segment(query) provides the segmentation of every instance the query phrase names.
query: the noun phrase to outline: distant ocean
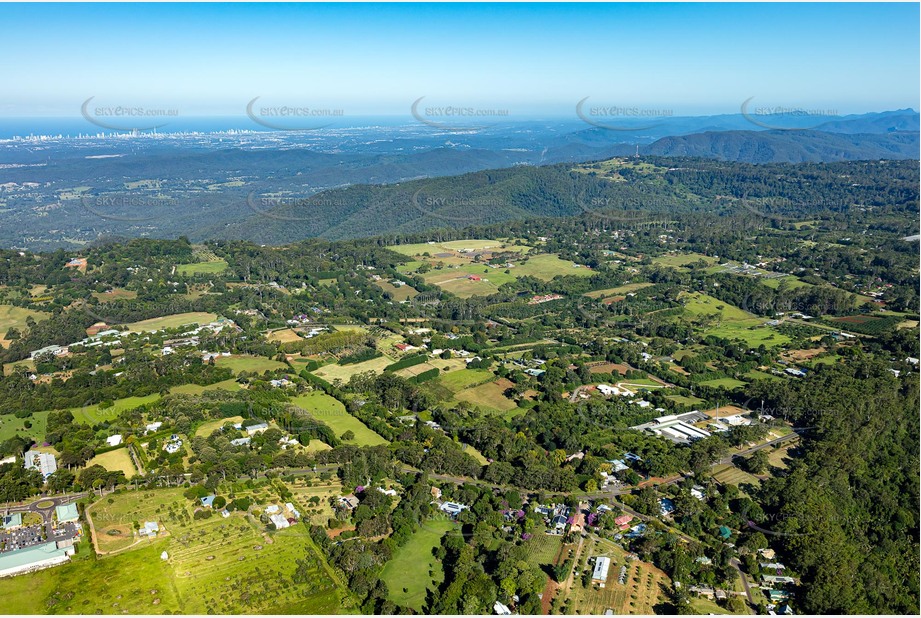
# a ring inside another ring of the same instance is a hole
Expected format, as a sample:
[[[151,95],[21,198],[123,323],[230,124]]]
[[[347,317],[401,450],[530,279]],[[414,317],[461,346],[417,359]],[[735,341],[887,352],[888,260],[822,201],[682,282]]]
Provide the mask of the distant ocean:
[[[82,135],[110,134],[120,132],[128,134],[129,130],[117,131],[100,127],[81,117],[73,118],[35,117],[37,118],[15,117],[13,118],[0,118],[0,139],[11,139],[15,137],[42,136],[55,136],[76,137]],[[210,133],[245,130],[267,132],[274,130],[258,124],[246,117],[179,117],[172,119],[157,118],[147,124],[165,124],[155,131],[161,133],[182,133],[187,132]],[[411,125],[415,122],[410,115],[405,116],[359,117],[347,117],[332,119],[328,125],[330,130],[374,126],[390,126]],[[118,126],[126,121],[120,120],[110,123]],[[152,129],[142,133],[153,133]]]

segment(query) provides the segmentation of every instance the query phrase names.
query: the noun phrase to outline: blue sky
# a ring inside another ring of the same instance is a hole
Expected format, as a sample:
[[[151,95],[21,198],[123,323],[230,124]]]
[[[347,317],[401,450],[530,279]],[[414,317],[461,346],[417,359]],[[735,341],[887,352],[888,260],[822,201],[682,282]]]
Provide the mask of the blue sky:
[[[607,5],[509,4],[295,5],[286,4],[0,5],[0,84],[0,116],[76,116],[83,101],[93,95],[97,103],[176,108],[184,115],[237,115],[256,95],[273,104],[343,109],[347,115],[406,114],[412,102],[425,95],[427,105],[451,105],[508,110],[512,116],[570,115],[576,102],[590,96],[592,103],[670,110],[673,115],[737,113],[743,100],[755,97],[753,104],[828,109],[841,114],[919,106],[919,8],[918,4],[625,4]]]

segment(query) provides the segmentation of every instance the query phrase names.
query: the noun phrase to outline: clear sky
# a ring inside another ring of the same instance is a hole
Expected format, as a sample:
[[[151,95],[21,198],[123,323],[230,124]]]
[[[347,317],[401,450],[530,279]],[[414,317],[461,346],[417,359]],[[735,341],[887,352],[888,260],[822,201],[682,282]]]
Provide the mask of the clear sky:
[[[755,96],[753,104],[828,109],[844,114],[919,106],[919,4],[714,4],[503,4],[298,5],[284,4],[0,5],[0,116],[77,116],[81,103],[93,95],[97,103],[178,108],[183,116],[237,114],[254,96],[278,104],[344,109],[347,115],[405,114],[413,101],[425,95],[426,103],[509,110],[511,116],[570,114],[577,101],[590,96],[592,102],[670,110],[674,116],[738,112],[742,101]]]

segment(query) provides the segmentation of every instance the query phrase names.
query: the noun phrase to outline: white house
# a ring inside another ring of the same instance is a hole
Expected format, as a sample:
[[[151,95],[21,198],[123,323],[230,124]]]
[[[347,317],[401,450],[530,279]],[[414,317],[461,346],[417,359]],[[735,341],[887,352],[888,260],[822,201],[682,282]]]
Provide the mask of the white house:
[[[121,434],[116,434],[105,439],[109,447],[113,447],[122,444],[123,438]]]

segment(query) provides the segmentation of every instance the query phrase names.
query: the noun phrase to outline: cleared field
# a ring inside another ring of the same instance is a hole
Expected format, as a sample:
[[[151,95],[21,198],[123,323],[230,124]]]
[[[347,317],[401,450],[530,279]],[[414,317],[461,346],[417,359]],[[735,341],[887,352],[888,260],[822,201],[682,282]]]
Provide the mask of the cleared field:
[[[302,337],[298,333],[291,329],[286,328],[269,333],[267,337],[268,341],[274,341],[282,343],[288,343],[301,341]]]
[[[399,302],[410,299],[418,295],[418,291],[411,286],[406,284],[399,286],[397,286],[387,281],[380,280],[374,283],[386,292],[390,293],[393,300]]]
[[[34,412],[30,417],[23,419],[18,418],[12,414],[6,414],[0,415],[0,443],[15,436],[30,437],[39,441],[45,436],[47,424],[48,411]],[[31,425],[28,429],[25,425],[27,421]]]
[[[641,289],[652,286],[652,283],[645,282],[643,283],[633,283],[613,288],[592,291],[584,294],[584,296],[592,298],[604,298],[609,296],[622,295]]]
[[[362,446],[372,446],[389,443],[384,438],[369,428],[357,418],[347,412],[344,405],[333,397],[321,392],[314,392],[291,399],[291,403],[309,412],[313,417],[327,425],[339,436],[350,430],[356,435],[352,440],[343,441],[347,444],[354,444]]]
[[[760,480],[748,473],[743,471],[731,464],[722,464],[712,468],[712,474],[713,478],[722,484],[729,484],[734,485],[745,484],[760,485]]]
[[[287,364],[260,356],[238,355],[240,356],[220,357],[214,362],[218,366],[230,368],[235,373],[239,373],[243,371],[260,374],[266,371],[272,371],[287,368]]]
[[[177,394],[198,395],[206,391],[217,390],[236,391],[241,390],[242,386],[234,379],[230,379],[204,386],[193,384],[188,384],[176,386],[170,389],[170,393]]]
[[[710,265],[716,264],[718,262],[717,258],[712,257],[697,253],[685,253],[681,254],[669,254],[657,257],[652,260],[653,264],[670,267],[682,267],[702,260]]]
[[[90,467],[94,465],[100,465],[110,471],[121,471],[125,473],[126,478],[130,479],[137,475],[137,471],[132,461],[127,448],[122,448],[97,455],[87,462],[86,467]]]
[[[438,253],[443,253],[461,251],[465,249],[476,250],[493,249],[497,250],[523,252],[528,251],[530,247],[518,244],[506,244],[499,240],[487,239],[468,239],[438,243],[423,243],[396,245],[387,248],[394,251],[410,257],[420,256],[427,252],[433,256]]]
[[[110,421],[116,418],[121,412],[135,408],[159,400],[161,396],[157,393],[145,396],[136,396],[114,400],[112,407],[100,409],[99,404],[90,405],[79,408],[71,408],[70,412],[74,415],[74,422],[92,425],[105,421]]]
[[[715,387],[724,388],[728,390],[732,390],[746,385],[746,382],[732,378],[719,378],[721,379],[708,380],[699,383],[702,385],[710,387]]]
[[[619,546],[608,541],[593,538],[584,545],[578,566],[581,571],[593,568],[587,563],[590,558],[601,556],[608,556],[611,561],[605,588],[597,588],[592,584],[582,587],[581,578],[576,578],[569,594],[576,613],[602,615],[606,609],[611,609],[615,615],[638,614],[652,615],[656,613],[654,609],[665,598],[671,586],[668,576],[662,571],[651,564],[635,559],[628,559],[627,553]],[[626,567],[625,584],[618,583],[621,567]]]
[[[108,302],[118,300],[129,300],[137,298],[137,292],[120,288],[115,288],[103,293],[95,292],[92,294],[96,299],[102,302]]]
[[[772,449],[768,455],[768,460],[771,466],[783,469],[788,468],[787,460],[791,458],[789,454],[790,449],[794,448],[796,445],[787,445],[779,448]]]
[[[434,381],[454,393],[458,392],[466,388],[483,383],[493,378],[494,374],[490,371],[486,369],[464,369],[444,374]]]
[[[407,543],[397,549],[392,559],[385,565],[379,577],[388,585],[389,597],[394,603],[422,611],[428,590],[441,583],[445,579],[441,563],[433,554],[433,550],[439,545],[443,536],[455,525],[447,520],[435,520],[428,522],[413,534]]]
[[[696,397],[688,396],[674,395],[670,395],[665,398],[681,405],[693,406],[697,406],[705,402],[705,400]]]
[[[729,339],[740,339],[750,347],[755,348],[762,344],[769,348],[789,342],[790,338],[771,327],[764,326],[764,320],[730,304],[705,294],[695,292],[683,296],[685,303],[685,315],[701,323],[702,333]]]
[[[41,321],[47,318],[49,314],[42,312],[26,309],[10,305],[0,305],[0,346],[4,347],[8,347],[8,342],[5,338],[7,331],[11,328],[15,328],[22,332],[27,329],[26,322],[27,317],[31,317],[37,322]]]
[[[176,314],[134,322],[126,325],[130,332],[141,332],[166,329],[169,328],[177,328],[181,326],[195,324],[206,324],[215,321],[218,317],[215,313],[199,312],[188,312],[186,313]]]
[[[782,378],[778,376],[768,373],[757,370],[752,370],[743,375],[748,378],[752,380],[782,380]]]
[[[216,260],[189,264],[182,264],[177,266],[177,270],[178,274],[186,276],[200,274],[215,274],[220,273],[228,269],[229,265],[225,260]]]
[[[478,450],[474,447],[468,444],[464,444],[463,451],[473,457],[482,465],[486,465],[489,463],[486,457]]]
[[[115,596],[141,598],[146,605],[164,591],[175,593],[175,610],[190,614],[279,613],[339,613],[341,600],[347,595],[338,585],[334,575],[302,526],[267,533],[258,522],[236,511],[227,519],[217,516],[194,520],[192,503],[183,497],[181,488],[114,495],[97,502],[89,509],[97,539],[103,544],[106,537],[133,536],[133,522],[157,521],[168,533],[164,538],[119,543],[123,553],[99,559],[96,564],[108,564],[98,581],[82,582],[88,588],[96,587],[106,613],[110,613]],[[144,571],[130,572],[127,586],[113,587],[111,570],[126,556],[144,555],[148,563],[164,570],[156,586],[150,586],[157,593],[149,593]],[[299,560],[306,562],[303,576],[295,576]],[[166,608],[142,608],[139,613],[159,612]],[[160,551],[168,552],[168,561],[160,560]],[[143,594],[135,591],[143,586]]]
[[[221,428],[227,423],[239,423],[244,420],[242,416],[235,416],[231,417],[205,422],[196,429],[194,436],[208,437],[215,431]]]
[[[513,385],[510,381],[503,379],[471,388],[465,389],[456,393],[454,398],[460,401],[464,401],[483,408],[500,412],[507,412],[517,408],[517,404],[503,395],[504,391]]]
[[[298,505],[303,517],[309,518],[312,524],[326,526],[328,519],[334,516],[334,512],[327,499],[343,495],[343,488],[337,479],[323,482],[314,480],[310,486],[305,479],[298,479],[291,483],[287,484],[294,497],[294,503]]]
[[[371,371],[378,373],[382,373],[385,367],[395,362],[395,359],[385,355],[364,362],[345,365],[332,364],[326,365],[313,372],[316,375],[330,382],[332,382],[337,379],[347,382],[354,375],[362,372]]]
[[[34,372],[36,368],[34,360],[29,359],[25,359],[15,362],[5,363],[3,366],[4,377],[10,375],[20,367],[30,372]]]

